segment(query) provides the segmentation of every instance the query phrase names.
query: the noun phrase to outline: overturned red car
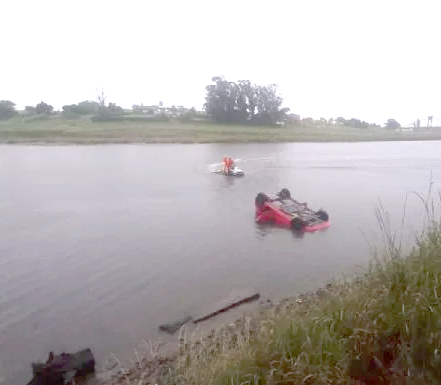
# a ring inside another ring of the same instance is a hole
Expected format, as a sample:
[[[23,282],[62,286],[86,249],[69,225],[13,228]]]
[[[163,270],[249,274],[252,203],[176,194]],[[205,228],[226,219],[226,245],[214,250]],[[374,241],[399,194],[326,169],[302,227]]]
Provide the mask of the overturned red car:
[[[307,203],[301,203],[291,198],[290,190],[284,188],[278,193],[264,193],[260,192],[255,198],[256,214],[256,220],[258,223],[267,222],[273,222],[279,225],[290,228],[297,231],[312,232],[330,227],[329,217],[328,213],[322,209],[314,211],[307,207]]]

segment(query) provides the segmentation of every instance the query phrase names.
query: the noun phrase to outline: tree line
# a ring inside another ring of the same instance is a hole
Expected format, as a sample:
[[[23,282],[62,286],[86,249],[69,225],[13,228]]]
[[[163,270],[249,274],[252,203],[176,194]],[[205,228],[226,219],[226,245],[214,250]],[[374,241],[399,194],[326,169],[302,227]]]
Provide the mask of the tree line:
[[[290,108],[283,106],[284,100],[278,92],[278,86],[274,84],[265,86],[253,84],[248,80],[230,81],[221,76],[211,78],[211,83],[205,87],[206,94],[203,108],[207,119],[217,124],[259,125],[270,126],[288,122],[299,123],[299,115],[290,114]],[[87,100],[77,103],[62,106],[61,115],[66,118],[74,118],[82,116],[91,115],[93,120],[114,120],[128,113],[120,106],[106,101],[107,98],[103,91],[98,96],[96,101]],[[334,120],[327,121],[323,118],[315,122],[311,118],[303,119],[302,123],[306,124],[310,121],[316,123],[334,124],[359,128],[379,127],[378,126],[355,118],[347,119],[340,117]],[[34,106],[26,106],[24,112],[28,115],[51,115],[55,114],[53,106],[42,101]],[[6,120],[20,115],[14,103],[8,100],[0,100],[0,120]],[[179,112],[184,119],[191,120],[198,115],[194,108],[190,109],[176,108],[172,106],[174,110]],[[400,124],[394,119],[389,119],[385,124],[386,128],[399,128]],[[143,109],[139,106],[132,106],[131,114],[137,114]]]

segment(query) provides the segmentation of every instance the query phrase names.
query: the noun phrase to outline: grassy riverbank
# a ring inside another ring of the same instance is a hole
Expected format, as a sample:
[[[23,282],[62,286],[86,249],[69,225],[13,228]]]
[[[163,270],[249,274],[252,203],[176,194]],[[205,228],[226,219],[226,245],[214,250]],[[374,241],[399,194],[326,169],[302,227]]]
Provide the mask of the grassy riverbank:
[[[133,121],[109,122],[94,122],[86,117],[81,119],[69,120],[59,118],[43,119],[30,119],[16,118],[5,121],[0,121],[0,143],[33,144],[90,144],[123,143],[236,143],[259,142],[326,142],[349,141],[379,141],[402,140],[441,140],[441,130],[436,129],[432,132],[413,133],[413,132],[400,133],[383,129],[360,129],[348,127],[333,128],[329,127],[305,127],[297,126],[275,127],[232,126],[196,122],[182,123],[178,121],[162,122]]]
[[[380,212],[379,217],[382,231],[387,240],[385,257],[373,259],[369,269],[350,282],[334,282],[325,289],[299,299],[294,298],[261,310],[222,328],[205,337],[182,342],[179,353],[166,359],[158,356],[155,361],[140,361],[127,374],[114,379],[114,384],[216,384],[220,385],[243,384],[347,384],[350,377],[353,384],[440,384],[441,377],[441,224],[433,220],[434,214],[430,216],[430,224],[418,238],[414,249],[407,255],[403,255],[395,239],[387,230],[387,217]],[[368,382],[368,377],[375,378],[378,382]]]

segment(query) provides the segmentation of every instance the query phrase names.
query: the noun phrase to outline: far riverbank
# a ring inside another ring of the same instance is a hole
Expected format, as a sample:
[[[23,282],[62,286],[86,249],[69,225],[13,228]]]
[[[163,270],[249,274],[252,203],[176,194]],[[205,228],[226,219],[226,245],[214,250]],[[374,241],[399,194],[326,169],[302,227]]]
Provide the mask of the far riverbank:
[[[282,127],[266,127],[223,125],[204,123],[182,123],[178,121],[164,122],[141,122],[135,121],[103,122],[94,122],[89,119],[68,120],[58,118],[35,120],[13,119],[0,123],[0,144],[52,145],[86,145],[109,144],[162,143],[179,143],[183,144],[200,143],[262,143],[293,142],[358,142],[381,141],[416,141],[441,140],[441,131],[434,127],[432,131],[418,132],[406,131],[400,132],[377,128],[360,129],[349,127],[305,127],[293,125]]]

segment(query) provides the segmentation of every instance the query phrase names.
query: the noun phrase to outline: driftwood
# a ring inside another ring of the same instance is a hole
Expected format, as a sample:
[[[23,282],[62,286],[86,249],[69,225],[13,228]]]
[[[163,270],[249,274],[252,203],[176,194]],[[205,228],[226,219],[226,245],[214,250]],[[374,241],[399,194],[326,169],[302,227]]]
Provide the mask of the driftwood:
[[[71,384],[73,379],[78,376],[84,376],[95,372],[95,359],[90,349],[85,349],[72,354],[62,352],[60,355],[55,355],[50,351],[47,363],[32,363],[33,379],[26,385],[52,385]]]
[[[170,334],[174,334],[177,330],[178,331],[181,326],[192,320],[192,317],[186,317],[175,322],[175,323],[160,325],[159,328],[160,331],[166,332]]]
[[[260,294],[251,292],[242,292],[238,293],[232,293],[229,298],[223,300],[214,304],[213,305],[211,310],[208,310],[204,313],[194,318],[192,317],[187,317],[179,320],[173,323],[160,325],[158,329],[163,332],[166,332],[170,334],[173,334],[181,328],[181,326],[191,321],[195,324],[209,319],[227,311],[240,305],[246,303],[254,301],[260,298]]]
[[[207,313],[202,316],[195,318],[193,322],[196,323],[195,324],[209,319],[217,315],[227,311],[240,305],[245,303],[252,302],[260,298],[260,293],[255,293],[253,294],[239,295],[235,297],[228,299],[222,304],[220,304],[218,308]]]

